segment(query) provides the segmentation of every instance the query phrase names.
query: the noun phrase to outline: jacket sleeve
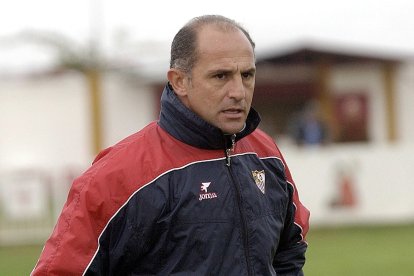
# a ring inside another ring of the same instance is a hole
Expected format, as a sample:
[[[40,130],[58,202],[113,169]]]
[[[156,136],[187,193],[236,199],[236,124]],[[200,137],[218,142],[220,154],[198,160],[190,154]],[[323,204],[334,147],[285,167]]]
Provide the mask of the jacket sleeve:
[[[298,192],[297,191],[288,168],[285,162],[285,170],[287,183],[289,194],[289,203],[287,209],[287,214],[285,220],[285,224],[283,232],[281,234],[279,245],[273,263],[277,275],[282,275],[297,276],[303,275],[302,269],[305,263],[305,253],[307,249],[307,244],[305,237],[309,227],[309,212],[302,204],[299,200]]]
[[[114,243],[121,238],[126,240],[122,225],[114,229],[112,221],[116,220],[117,226],[124,222],[121,217],[126,203],[132,194],[139,193],[144,186],[141,182],[145,181],[141,170],[125,168],[125,164],[118,160],[123,156],[119,154],[120,158],[110,157],[100,160],[92,165],[92,167],[77,179],[73,183],[66,202],[59,217],[51,236],[47,241],[38,261],[31,275],[102,275],[108,273],[109,264],[108,255]],[[150,215],[142,210],[143,217],[149,220]]]
[[[66,202],[50,237],[46,242],[39,259],[31,275],[82,275],[96,251],[98,244],[98,239],[99,233],[104,226],[103,215],[104,210],[103,199],[98,190],[92,188],[95,177],[94,178],[92,170],[78,178],[72,185]]]

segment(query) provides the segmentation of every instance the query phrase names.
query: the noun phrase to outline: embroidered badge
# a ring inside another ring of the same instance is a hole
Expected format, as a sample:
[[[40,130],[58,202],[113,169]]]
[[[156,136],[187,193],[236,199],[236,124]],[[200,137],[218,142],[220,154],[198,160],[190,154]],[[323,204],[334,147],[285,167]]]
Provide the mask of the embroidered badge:
[[[210,199],[217,198],[217,194],[214,192],[208,192],[208,189],[211,183],[212,182],[202,182],[201,185],[201,190],[199,196],[199,201],[201,201],[205,199]]]
[[[252,175],[255,182],[260,191],[264,194],[265,194],[265,174],[264,170],[259,171],[257,170],[253,171],[252,170]]]

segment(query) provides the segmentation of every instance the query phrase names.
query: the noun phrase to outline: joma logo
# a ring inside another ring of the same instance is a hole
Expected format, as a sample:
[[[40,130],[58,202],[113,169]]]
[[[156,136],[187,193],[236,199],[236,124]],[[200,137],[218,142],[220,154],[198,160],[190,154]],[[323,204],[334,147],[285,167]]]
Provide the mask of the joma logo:
[[[201,185],[201,191],[199,195],[199,201],[201,201],[205,199],[210,199],[217,198],[217,194],[214,192],[210,192],[209,194],[208,190],[209,186],[210,186],[211,182],[202,182]]]

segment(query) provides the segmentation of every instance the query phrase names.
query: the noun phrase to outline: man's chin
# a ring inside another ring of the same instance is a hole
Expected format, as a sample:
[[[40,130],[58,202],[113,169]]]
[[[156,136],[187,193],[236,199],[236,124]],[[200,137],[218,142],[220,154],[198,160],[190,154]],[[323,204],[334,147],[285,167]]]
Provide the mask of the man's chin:
[[[225,126],[220,129],[226,134],[236,134],[242,131],[245,127],[245,123],[239,125]]]

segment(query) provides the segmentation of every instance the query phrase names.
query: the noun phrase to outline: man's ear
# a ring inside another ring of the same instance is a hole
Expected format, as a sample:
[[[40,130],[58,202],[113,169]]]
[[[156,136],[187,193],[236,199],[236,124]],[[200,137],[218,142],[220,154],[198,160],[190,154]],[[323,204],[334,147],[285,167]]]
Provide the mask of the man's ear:
[[[180,70],[175,68],[170,68],[167,73],[167,77],[169,81],[170,84],[177,95],[182,97],[187,95],[187,76],[184,72]]]

